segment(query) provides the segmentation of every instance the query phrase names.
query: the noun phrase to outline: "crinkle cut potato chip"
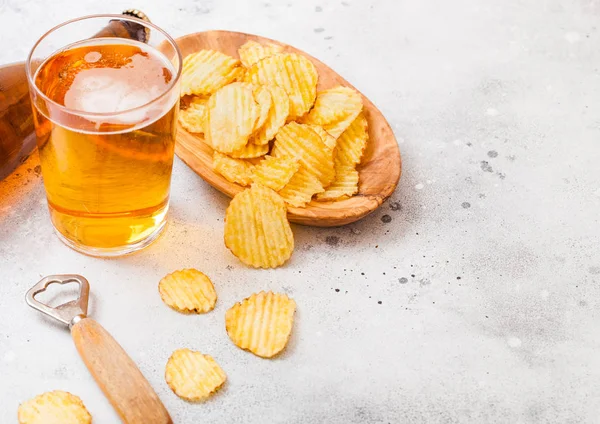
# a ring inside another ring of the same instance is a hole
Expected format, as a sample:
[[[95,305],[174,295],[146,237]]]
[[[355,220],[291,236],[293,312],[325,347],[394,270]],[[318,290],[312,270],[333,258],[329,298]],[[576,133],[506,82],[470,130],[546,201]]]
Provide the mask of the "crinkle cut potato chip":
[[[285,156],[298,158],[301,164],[308,172],[316,177],[325,188],[333,181],[335,175],[332,150],[326,145],[319,134],[307,125],[291,122],[281,128],[277,134],[271,155],[277,157]]]
[[[209,145],[222,153],[230,153],[245,147],[259,116],[258,106],[255,102],[251,86],[236,82],[223,87],[211,96],[208,102],[207,123],[205,130],[205,137]]]
[[[254,132],[258,131],[265,123],[268,117],[272,102],[270,91],[266,87],[262,86],[254,86],[253,92],[255,101],[258,105],[259,111],[259,116],[254,127]]]
[[[336,164],[351,166],[356,166],[361,162],[368,140],[368,123],[363,113],[360,113],[347,129],[340,136],[337,141],[337,147],[335,155],[335,160]]]
[[[195,94],[196,95],[205,95],[212,94],[220,88],[234,81],[241,76],[244,70],[237,59],[214,50],[203,50],[186,56],[183,61],[181,81],[181,95]]]
[[[257,145],[249,142],[248,144],[241,148],[228,154],[233,158],[244,159],[258,158],[267,154],[269,150],[269,144],[263,145]]]
[[[345,118],[339,121],[329,124],[323,125],[323,128],[330,134],[337,139],[341,136],[346,129],[350,126],[352,122],[356,119],[357,115],[351,114]]]
[[[319,201],[330,201],[348,198],[352,196],[358,192],[359,174],[354,168],[353,166],[346,166],[342,165],[340,166],[336,166],[336,177],[332,184],[322,193],[317,194],[316,199]]]
[[[203,97],[195,96],[189,103],[187,108],[179,111],[179,123],[188,131],[196,133],[204,133],[205,117],[206,105],[208,101],[208,97]]]
[[[312,200],[313,195],[324,192],[324,188],[318,179],[313,175],[308,172],[302,165],[299,170],[294,174],[290,180],[278,193],[283,199],[288,204],[295,207],[303,207]]]
[[[317,94],[316,100],[314,106],[306,116],[301,119],[303,123],[325,126],[326,131],[331,124],[337,123],[349,117],[352,121],[363,108],[361,95],[356,91],[348,87],[337,86],[333,88],[322,91]]]
[[[251,67],[254,64],[264,58],[274,55],[283,51],[283,47],[272,43],[261,44],[251,40],[248,41],[237,50],[243,65],[247,68]]]
[[[275,136],[279,130],[286,122],[289,115],[290,107],[290,100],[284,89],[274,85],[262,86],[270,91],[272,101],[266,121],[258,131],[252,135],[250,140],[252,144],[263,145],[268,144]]]
[[[204,313],[212,310],[216,304],[217,296],[214,286],[210,279],[203,273],[195,269],[182,269],[169,274],[162,278],[159,284],[159,292],[162,299],[168,306],[180,312],[189,313]]]
[[[283,265],[290,257],[294,248],[294,238],[287,217],[287,210],[283,199],[274,191],[258,184],[253,184],[251,188],[238,193],[232,200],[226,212],[224,234],[225,244],[235,256],[247,265],[258,268],[273,268]]]
[[[250,186],[252,182],[252,176],[254,169],[254,164],[248,161],[241,159],[235,159],[221,153],[215,151],[213,154],[213,169],[218,173],[224,177],[230,182],[239,184],[243,186]]]
[[[293,157],[278,157],[267,156],[255,169],[252,177],[253,181],[276,191],[281,190],[290,180],[300,167],[299,161]]]
[[[292,53],[286,53],[284,54],[277,54],[263,59],[253,65],[247,71],[245,77],[245,81],[263,85],[270,84],[274,84],[279,86],[285,90],[290,99],[290,108],[289,119],[295,119],[300,117],[307,113],[311,108],[315,101],[318,76],[316,69],[310,60],[303,56]]]
[[[261,292],[251,296],[236,304],[227,311],[225,319],[227,332],[232,341],[239,347],[249,351],[258,356],[265,358],[270,358],[283,350],[288,342],[293,325],[296,303],[286,295],[270,292]]]
[[[172,354],[167,363],[165,371],[165,378],[168,385],[177,396],[189,401],[199,401],[206,398],[220,388],[225,382],[227,378],[225,373],[212,357],[189,349],[178,349]]]
[[[18,420],[19,424],[90,424],[92,421],[92,417],[79,397],[67,392],[61,391],[50,391],[37,396],[21,404],[18,409]]]
[[[308,126],[316,132],[317,132],[327,147],[331,149],[332,151],[336,148],[337,142],[336,138],[335,138],[325,131],[322,126],[310,124]]]

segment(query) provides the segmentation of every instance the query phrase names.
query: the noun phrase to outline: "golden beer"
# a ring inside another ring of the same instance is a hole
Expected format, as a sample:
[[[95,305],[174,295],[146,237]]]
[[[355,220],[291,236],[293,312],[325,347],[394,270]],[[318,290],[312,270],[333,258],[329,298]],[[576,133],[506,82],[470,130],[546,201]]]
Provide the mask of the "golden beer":
[[[121,254],[143,247],[156,237],[165,223],[168,207],[178,105],[178,91],[172,90],[173,80],[177,75],[171,62],[155,49],[137,41],[118,38],[98,38],[75,43],[46,59],[38,68],[33,79],[41,97],[34,101],[34,116],[39,152],[51,219],[57,232],[67,244],[86,253],[102,255]]]

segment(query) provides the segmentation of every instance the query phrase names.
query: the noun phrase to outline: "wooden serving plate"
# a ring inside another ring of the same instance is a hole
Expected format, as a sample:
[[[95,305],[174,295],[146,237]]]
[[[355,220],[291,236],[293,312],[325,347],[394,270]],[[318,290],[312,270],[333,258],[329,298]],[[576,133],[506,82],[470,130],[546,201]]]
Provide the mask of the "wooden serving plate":
[[[288,207],[288,217],[290,221],[306,225],[325,227],[340,226],[356,221],[377,209],[392,193],[396,187],[401,174],[401,158],[397,142],[390,126],[382,114],[370,100],[362,95],[365,115],[369,125],[369,141],[361,165],[357,168],[359,172],[359,193],[352,198],[333,202],[318,202],[313,200],[304,208]],[[264,37],[242,33],[226,31],[208,31],[183,36],[176,41],[184,57],[189,54],[204,49],[217,50],[239,59],[237,49],[250,39],[262,43],[269,42],[284,46],[284,51],[299,53],[311,60],[319,73],[318,91],[339,85],[355,88],[326,65],[313,57],[295,48]],[[231,197],[245,188],[230,182],[220,175],[214,172],[212,166],[213,149],[205,144],[202,137],[188,132],[179,125],[175,153],[193,170],[216,189]]]

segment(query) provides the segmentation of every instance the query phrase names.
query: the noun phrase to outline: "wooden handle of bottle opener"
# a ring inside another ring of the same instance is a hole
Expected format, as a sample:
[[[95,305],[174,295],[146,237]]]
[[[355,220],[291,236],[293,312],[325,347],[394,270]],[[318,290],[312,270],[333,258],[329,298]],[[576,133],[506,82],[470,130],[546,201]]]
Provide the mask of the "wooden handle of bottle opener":
[[[115,339],[97,322],[89,318],[83,318],[71,327],[71,331],[74,342],[79,353],[90,372],[122,420],[126,424],[173,424],[168,412],[149,383],[142,374],[137,366]]]

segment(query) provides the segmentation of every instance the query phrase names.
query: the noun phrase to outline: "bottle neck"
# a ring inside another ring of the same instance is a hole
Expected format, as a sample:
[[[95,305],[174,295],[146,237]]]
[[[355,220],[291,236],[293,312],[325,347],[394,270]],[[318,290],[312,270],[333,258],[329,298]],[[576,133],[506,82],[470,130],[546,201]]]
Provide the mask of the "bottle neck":
[[[144,43],[148,41],[148,35],[147,28],[136,22],[115,19],[110,21],[108,25],[95,35],[94,38],[110,37],[127,38],[139,41]]]

